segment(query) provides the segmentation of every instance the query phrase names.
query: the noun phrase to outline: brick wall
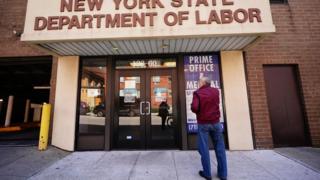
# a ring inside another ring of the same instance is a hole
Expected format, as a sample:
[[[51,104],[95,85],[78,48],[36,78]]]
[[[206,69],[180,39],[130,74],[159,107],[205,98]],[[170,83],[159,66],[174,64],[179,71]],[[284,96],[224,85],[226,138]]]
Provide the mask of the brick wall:
[[[0,53],[0,57],[34,56],[38,56],[49,55],[43,52],[36,48],[34,48],[29,45],[25,43],[20,41],[20,37],[15,36],[12,30],[16,30],[18,32],[23,32],[25,17],[26,12],[27,0],[0,0]]]
[[[0,0],[0,57],[20,57],[22,58],[28,56],[48,56],[49,54],[37,48],[33,47],[26,43],[20,41],[20,37],[16,36],[13,32],[14,29],[18,32],[23,32],[26,10],[27,4],[27,0]],[[51,84],[50,97],[50,102],[53,106],[52,107],[52,113],[54,107],[55,89],[56,83],[57,63],[57,59],[53,57],[52,68],[52,72],[50,84]],[[51,137],[52,125],[52,120],[51,122],[50,135]]]
[[[320,1],[310,0],[289,0],[289,4],[273,4],[272,9],[273,19],[277,29],[276,33],[265,38],[246,51],[246,58],[249,92],[251,104],[253,127],[257,148],[273,148],[273,143],[265,87],[263,71],[263,65],[270,64],[298,64],[303,94],[310,133],[313,146],[320,146],[320,10]]]

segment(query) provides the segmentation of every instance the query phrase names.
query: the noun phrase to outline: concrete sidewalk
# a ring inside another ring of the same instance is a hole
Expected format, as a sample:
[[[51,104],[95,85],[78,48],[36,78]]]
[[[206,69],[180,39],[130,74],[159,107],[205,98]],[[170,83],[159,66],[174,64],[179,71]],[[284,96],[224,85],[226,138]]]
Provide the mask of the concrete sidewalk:
[[[304,147],[296,147],[292,148],[279,148],[273,149],[277,152],[282,155],[291,159],[319,172],[320,172],[320,148]]]
[[[0,146],[0,180],[24,180],[29,178],[43,170],[47,168],[55,162],[65,157],[70,153],[63,151],[53,147],[49,147],[47,151],[42,152],[38,151],[37,146],[27,146],[23,147],[23,146],[18,147]]]
[[[58,161],[48,168],[34,175],[30,179],[34,180],[53,179],[80,179],[86,180],[90,179],[119,180],[196,180],[201,180],[198,175],[198,171],[201,167],[198,153],[195,151],[112,151],[110,152],[76,152]],[[242,151],[228,152],[229,179],[234,180],[275,180],[280,179],[287,180],[319,180],[320,176],[319,172],[291,159],[287,158],[272,150],[258,150],[254,151]],[[212,169],[214,176],[216,173],[216,166],[214,153],[212,150],[211,155],[213,165]]]

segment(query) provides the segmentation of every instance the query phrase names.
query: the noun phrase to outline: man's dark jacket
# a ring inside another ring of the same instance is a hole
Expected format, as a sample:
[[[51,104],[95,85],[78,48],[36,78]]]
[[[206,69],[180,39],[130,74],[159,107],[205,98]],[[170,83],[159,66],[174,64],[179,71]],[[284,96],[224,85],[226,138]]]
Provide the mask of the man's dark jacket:
[[[219,97],[219,93],[218,89],[214,88],[211,88],[209,85],[205,85],[203,86],[193,93],[193,102],[192,100],[191,108],[192,112],[196,113],[197,116],[197,120],[198,124],[210,124],[219,122],[220,114],[219,105],[220,101]]]

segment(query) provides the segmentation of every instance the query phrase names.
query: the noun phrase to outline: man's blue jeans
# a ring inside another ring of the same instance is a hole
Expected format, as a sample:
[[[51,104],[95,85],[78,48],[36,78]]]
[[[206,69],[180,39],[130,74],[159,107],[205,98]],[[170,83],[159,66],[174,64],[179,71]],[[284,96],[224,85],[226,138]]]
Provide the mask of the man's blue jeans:
[[[198,150],[201,156],[201,160],[203,168],[204,174],[204,175],[208,177],[212,177],[211,174],[211,167],[210,160],[209,147],[208,136],[210,135],[213,141],[214,147],[215,152],[218,166],[217,165],[218,177],[221,178],[227,178],[227,164],[225,148],[224,142],[223,131],[223,126],[220,122],[215,124],[198,124]]]

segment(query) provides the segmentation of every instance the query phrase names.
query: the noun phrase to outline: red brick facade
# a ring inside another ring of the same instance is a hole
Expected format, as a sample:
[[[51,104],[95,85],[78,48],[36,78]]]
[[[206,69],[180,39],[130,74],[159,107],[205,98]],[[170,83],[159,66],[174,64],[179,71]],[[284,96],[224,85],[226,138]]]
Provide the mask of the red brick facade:
[[[246,51],[246,58],[249,92],[255,143],[257,148],[272,148],[273,144],[271,128],[267,103],[263,70],[263,65],[270,64],[298,64],[304,98],[306,113],[313,147],[314,146],[320,146],[320,47],[320,0],[289,0],[289,4],[276,4],[272,5],[272,11],[274,23],[277,29],[276,33],[268,36],[254,45]],[[0,0],[0,57],[44,56],[48,54],[25,43],[21,42],[19,37],[14,34],[13,31],[22,32],[25,18],[27,0]],[[51,84],[55,88],[57,61],[54,59]],[[50,102],[54,102],[54,88],[51,90]]]
[[[34,48],[29,45],[25,43],[20,41],[20,37],[13,33],[14,30],[19,33],[23,32],[25,17],[26,12],[27,0],[0,0],[0,53],[0,57],[10,57],[37,56],[41,56],[48,55],[47,53],[43,52],[36,48]]]
[[[13,57],[20,57],[22,58],[28,56],[48,56],[49,54],[45,52],[26,43],[20,41],[20,36],[13,33],[15,31],[18,33],[22,33],[24,28],[24,24],[27,4],[27,0],[0,0],[0,58]],[[49,102],[54,105],[55,89],[56,78],[57,64],[57,60],[53,58],[51,79],[50,83],[52,87],[50,91],[50,98]]]
[[[300,77],[302,85],[302,92],[304,97],[306,113],[313,147],[314,146],[320,146],[320,56],[320,1],[308,0],[289,0],[289,4],[273,4],[272,9],[273,19],[276,26],[276,33],[265,38],[246,51],[246,59],[248,79],[249,91],[251,103],[252,116],[254,135],[255,133],[256,148],[273,148],[273,143],[265,87],[263,69],[263,65],[272,64],[297,64],[299,69]]]

